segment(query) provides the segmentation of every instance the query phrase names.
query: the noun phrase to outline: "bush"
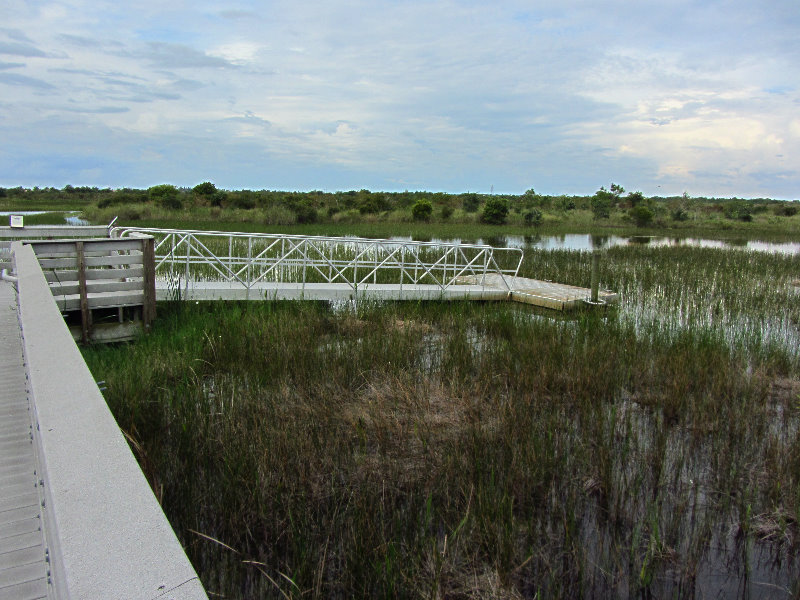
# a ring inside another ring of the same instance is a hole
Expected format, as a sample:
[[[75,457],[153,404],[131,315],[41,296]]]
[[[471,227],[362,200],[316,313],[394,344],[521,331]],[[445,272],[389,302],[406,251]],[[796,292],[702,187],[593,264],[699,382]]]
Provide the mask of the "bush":
[[[798,207],[794,204],[786,203],[777,205],[774,209],[774,214],[778,216],[793,216],[798,213]]]
[[[527,210],[523,213],[523,217],[526,225],[531,226],[536,226],[541,225],[543,220],[543,216],[542,211],[536,208],[531,209]]]
[[[192,190],[195,194],[205,196],[213,196],[217,191],[217,189],[213,183],[209,182],[204,182],[197,185]]]
[[[412,215],[415,221],[426,221],[430,220],[433,210],[432,203],[426,199],[420,199],[412,206]]]
[[[168,184],[161,184],[148,188],[148,197],[164,208],[172,210],[180,210],[183,206],[183,201],[178,190],[175,186]]]
[[[671,218],[675,221],[683,222],[689,220],[689,213],[684,209],[679,207],[672,211]]]
[[[463,196],[463,207],[464,211],[468,213],[472,213],[477,212],[480,205],[480,199],[478,195],[474,193],[470,193]]]
[[[505,223],[507,218],[509,209],[508,204],[505,200],[498,198],[490,198],[485,205],[481,217],[481,221],[485,223],[499,225]]]
[[[560,210],[565,212],[577,209],[575,201],[571,198],[562,196],[557,199],[556,208]]]
[[[454,211],[452,207],[448,205],[444,205],[441,209],[440,215],[443,220],[447,220],[448,219],[453,215]]]
[[[745,201],[732,201],[725,205],[724,210],[725,218],[747,222],[752,221],[752,205]]]
[[[316,208],[311,200],[305,199],[296,203],[293,209],[297,219],[297,223],[302,224],[314,223],[317,221],[318,215]]]
[[[253,191],[246,190],[235,192],[228,193],[228,206],[235,208],[250,210],[256,207],[256,195]]]
[[[629,215],[638,227],[644,227],[649,225],[653,222],[654,215],[653,211],[648,207],[642,204],[638,204],[629,210]]]
[[[591,199],[591,210],[596,220],[609,218],[612,205],[616,198],[612,193],[601,187]]]

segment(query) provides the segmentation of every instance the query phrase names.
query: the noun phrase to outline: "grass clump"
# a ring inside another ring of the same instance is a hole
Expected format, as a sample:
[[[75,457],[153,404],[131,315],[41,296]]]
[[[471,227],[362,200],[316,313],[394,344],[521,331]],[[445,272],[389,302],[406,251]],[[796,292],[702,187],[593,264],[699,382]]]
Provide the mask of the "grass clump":
[[[620,308],[557,319],[510,304],[450,303],[361,304],[335,308],[324,304],[280,302],[173,304],[162,306],[152,334],[131,345],[87,348],[86,358],[95,376],[106,380],[109,403],[208,590],[229,597],[409,597],[413,598],[675,596],[746,592],[777,597],[781,588],[797,594],[800,494],[800,362],[796,340],[799,308],[784,286],[797,268],[797,258],[693,248],[610,250],[602,264],[602,283],[623,293]],[[578,283],[587,281],[587,254],[554,251],[529,257],[524,274]]]

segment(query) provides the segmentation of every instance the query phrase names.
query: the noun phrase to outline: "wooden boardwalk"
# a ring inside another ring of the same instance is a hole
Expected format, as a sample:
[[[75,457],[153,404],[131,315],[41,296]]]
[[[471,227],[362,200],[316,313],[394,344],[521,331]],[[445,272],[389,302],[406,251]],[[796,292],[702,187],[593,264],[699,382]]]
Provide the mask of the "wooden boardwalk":
[[[31,407],[26,388],[26,381],[15,290],[10,282],[0,281],[0,391],[0,600],[31,600],[48,597],[48,568],[43,532],[43,514],[37,473],[38,469],[32,426]]]

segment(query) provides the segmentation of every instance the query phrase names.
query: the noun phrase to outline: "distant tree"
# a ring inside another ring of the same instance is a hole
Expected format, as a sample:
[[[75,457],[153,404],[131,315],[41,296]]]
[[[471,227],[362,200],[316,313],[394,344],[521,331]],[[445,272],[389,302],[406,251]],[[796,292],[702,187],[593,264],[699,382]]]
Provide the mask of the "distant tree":
[[[168,184],[161,184],[148,188],[148,195],[150,199],[165,208],[174,210],[181,209],[183,205],[179,190],[174,185]]]
[[[643,204],[638,204],[629,209],[629,215],[633,220],[637,227],[644,227],[649,225],[652,223],[654,216],[654,212],[647,206]]]
[[[591,199],[591,210],[596,220],[609,218],[610,214],[611,208],[615,200],[615,195],[607,190],[602,186]]]
[[[192,191],[197,195],[208,196],[213,196],[217,192],[217,188],[213,183],[206,181],[195,186]]]
[[[462,200],[464,212],[471,213],[477,212],[480,205],[480,199],[478,194],[472,193],[468,193],[464,195]]]
[[[454,211],[454,209],[449,205],[443,205],[440,211],[440,215],[443,220],[447,220],[448,219],[453,215]]]
[[[537,226],[541,224],[543,220],[543,215],[542,211],[536,208],[532,208],[527,210],[523,213],[523,217],[526,225],[533,226]]]
[[[748,222],[753,221],[753,208],[751,204],[744,200],[738,200],[734,199],[726,204],[724,207],[724,213],[726,218]]]
[[[318,213],[313,201],[309,198],[304,198],[295,204],[293,208],[298,223],[302,224],[315,223],[318,219]]]
[[[773,210],[774,214],[778,216],[785,216],[789,217],[793,216],[798,213],[798,208],[795,203],[791,203],[785,202],[786,203],[781,203],[775,206]]]
[[[637,192],[632,192],[628,194],[627,199],[629,206],[633,208],[645,202],[645,198],[641,191],[635,191]]]
[[[577,209],[574,199],[564,196],[559,196],[556,201],[556,207],[560,210],[565,212]]]
[[[505,223],[507,218],[509,209],[508,204],[504,199],[492,197],[485,204],[481,217],[481,221],[485,223],[499,225]]]
[[[670,214],[672,219],[679,222],[687,221],[689,218],[689,214],[687,210],[680,206],[678,206],[672,210]]]
[[[412,208],[412,215],[415,221],[427,221],[431,218],[433,210],[433,204],[428,200],[423,198],[416,201]]]

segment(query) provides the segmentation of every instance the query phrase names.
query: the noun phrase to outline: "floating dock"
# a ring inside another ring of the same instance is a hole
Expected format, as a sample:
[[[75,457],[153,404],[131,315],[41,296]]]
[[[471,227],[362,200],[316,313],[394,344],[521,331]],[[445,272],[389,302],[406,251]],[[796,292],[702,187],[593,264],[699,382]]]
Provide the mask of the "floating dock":
[[[568,311],[585,305],[591,296],[591,290],[585,288],[519,277],[505,277],[506,282],[513,288],[510,292],[500,275],[487,274],[482,285],[474,282],[477,278],[471,277],[459,284],[445,287],[421,284],[363,284],[354,288],[350,285],[342,283],[310,283],[260,282],[247,287],[237,283],[208,281],[185,284],[178,288],[162,280],[156,280],[156,299],[162,301],[179,299],[189,301],[239,300],[298,300],[339,301],[357,298],[381,301],[414,301],[427,300],[450,301],[456,300],[497,301],[510,300],[555,310]],[[617,294],[601,290],[598,295],[600,303],[613,303],[618,299]]]

